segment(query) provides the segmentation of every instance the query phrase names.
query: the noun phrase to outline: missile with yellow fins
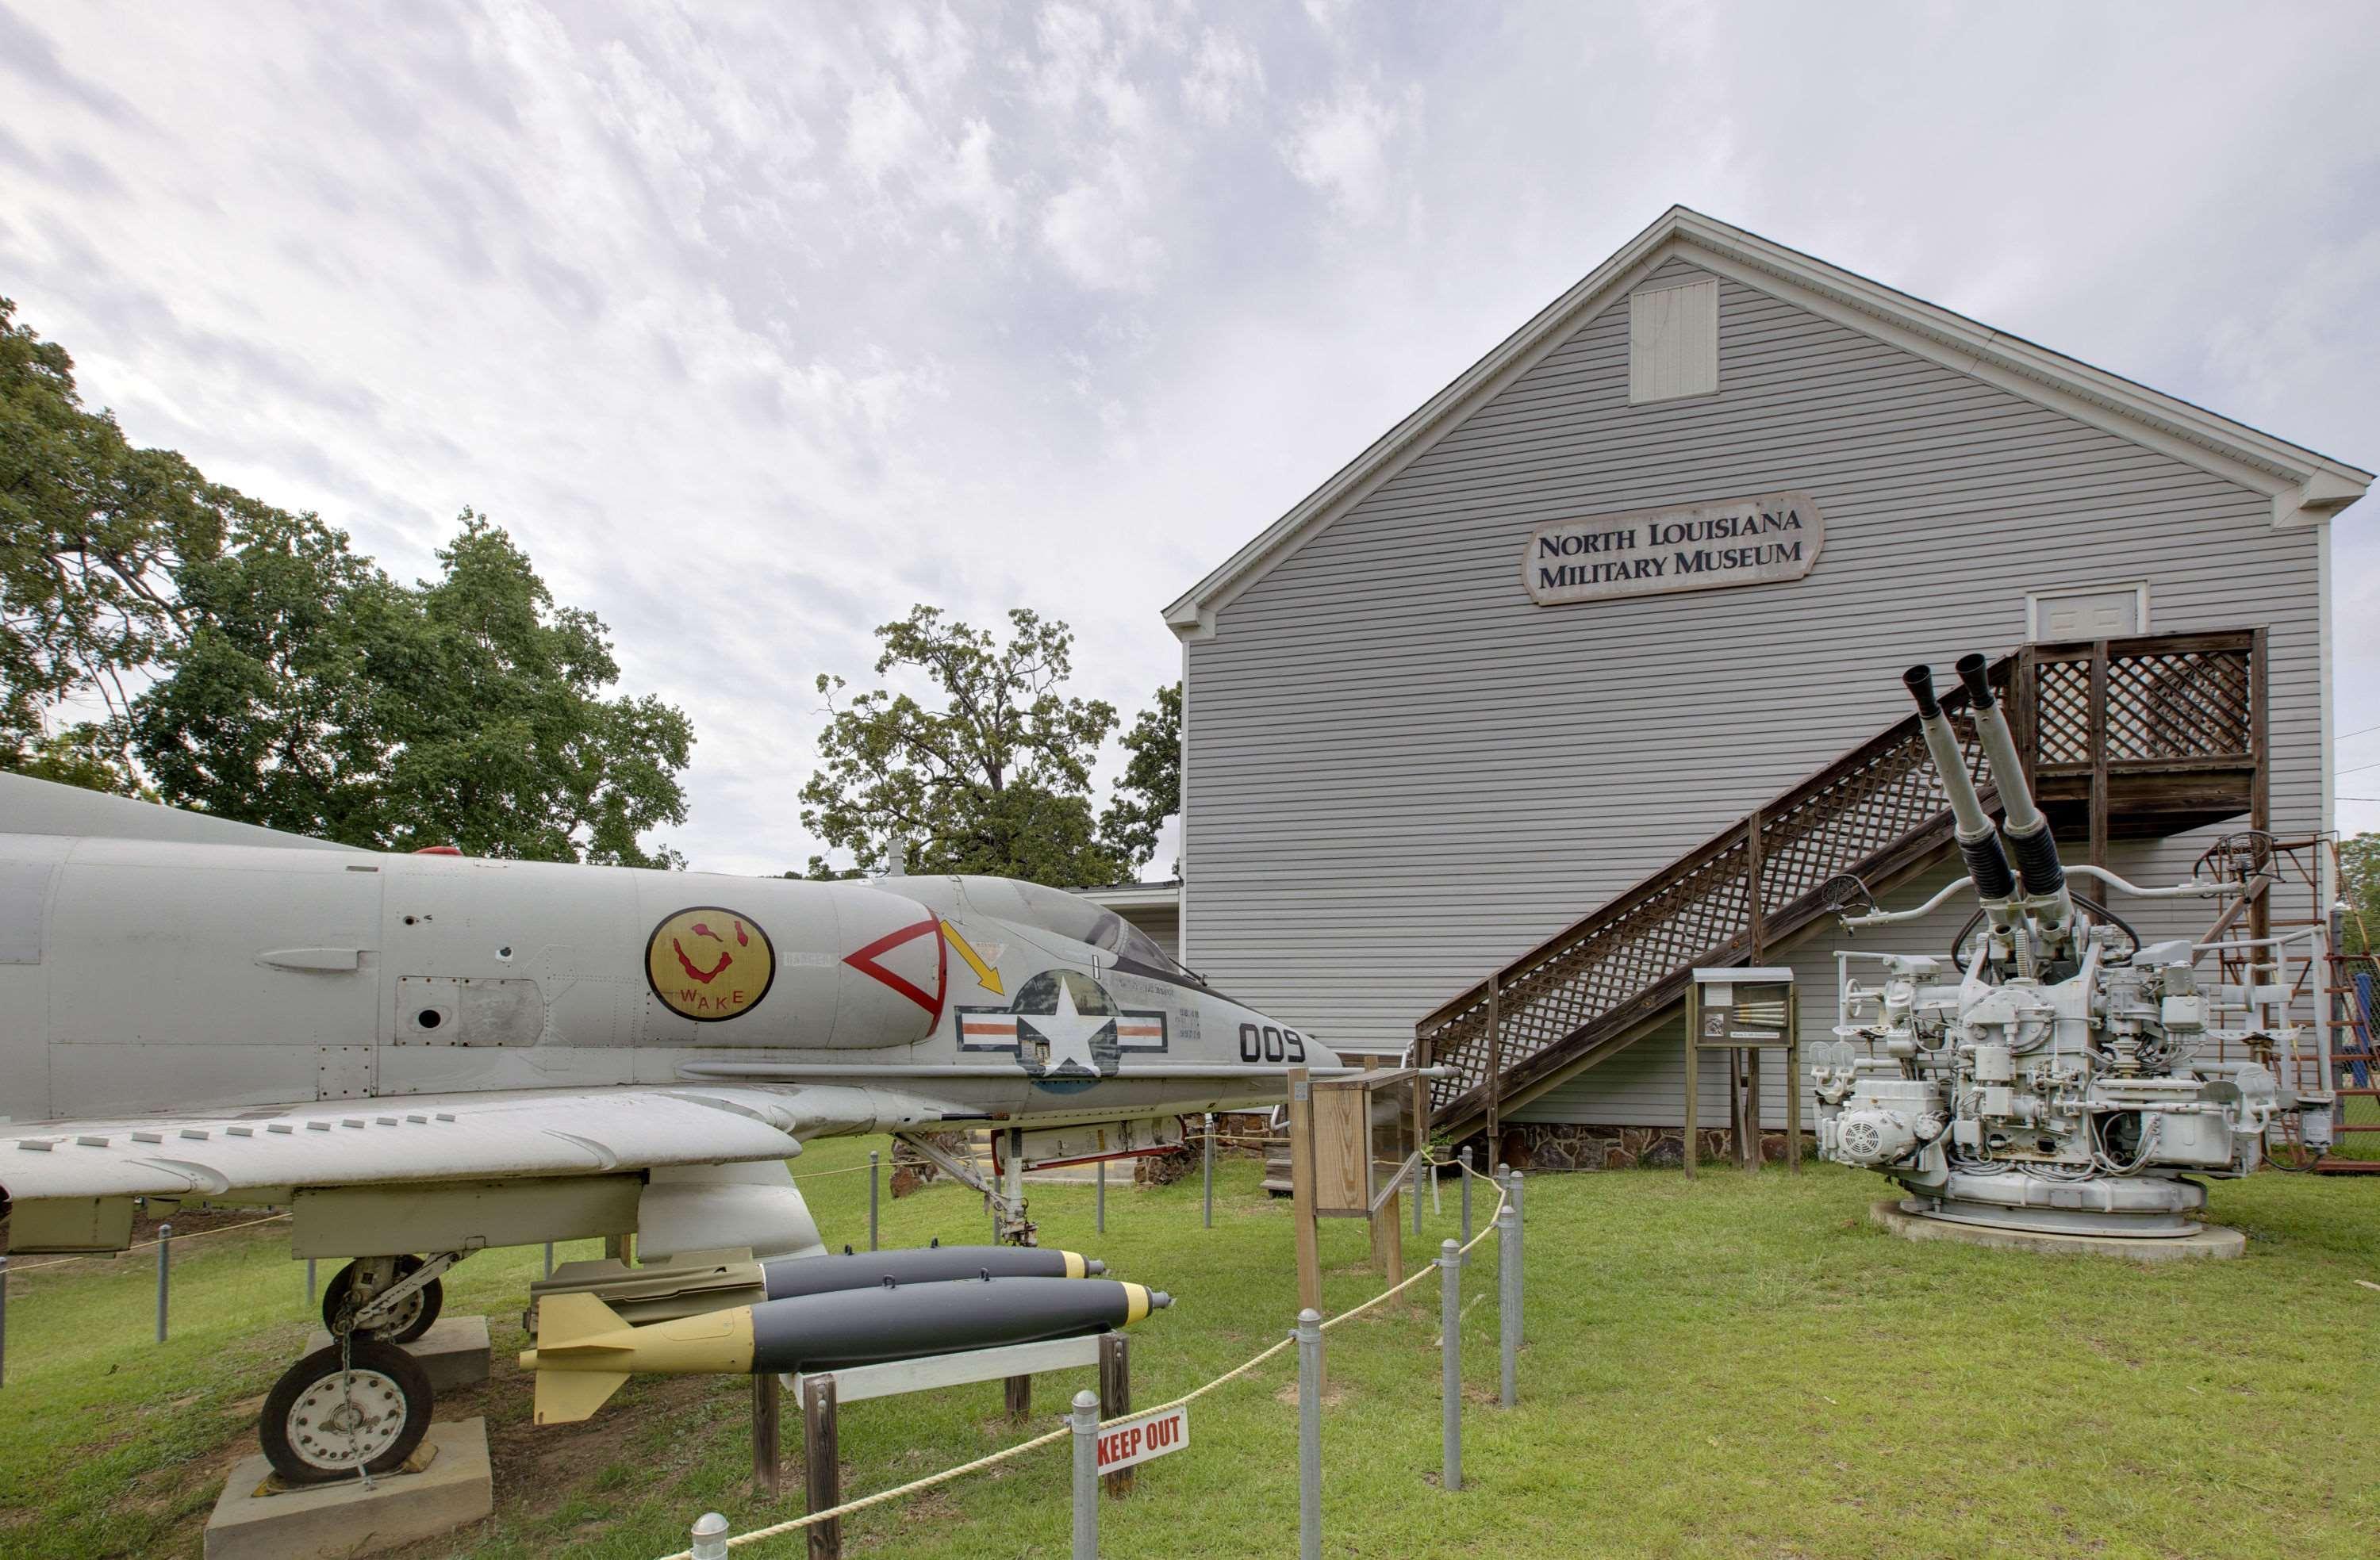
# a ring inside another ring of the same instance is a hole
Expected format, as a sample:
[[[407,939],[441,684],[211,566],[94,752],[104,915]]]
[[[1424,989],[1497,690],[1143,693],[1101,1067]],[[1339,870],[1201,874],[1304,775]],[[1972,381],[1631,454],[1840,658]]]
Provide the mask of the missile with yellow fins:
[[[534,1419],[540,1425],[588,1419],[631,1374],[811,1372],[1090,1334],[1131,1325],[1172,1303],[1170,1296],[1135,1283],[1090,1277],[990,1276],[969,1281],[899,1284],[806,1294],[638,1326],[630,1324],[591,1293],[551,1294],[538,1302],[537,1348],[519,1355],[520,1366],[537,1372]]]

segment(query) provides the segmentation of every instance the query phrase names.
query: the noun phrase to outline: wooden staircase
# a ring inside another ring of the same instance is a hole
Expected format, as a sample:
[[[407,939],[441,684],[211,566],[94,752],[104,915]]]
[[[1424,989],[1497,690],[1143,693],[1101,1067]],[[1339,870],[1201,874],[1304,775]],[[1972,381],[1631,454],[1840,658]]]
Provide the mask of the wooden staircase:
[[[1694,967],[1764,962],[1831,919],[1849,896],[1881,895],[1939,860],[1953,847],[1952,821],[1913,712],[1442,1005],[1415,1025],[1420,1058],[1453,1070],[1432,1085],[1432,1130],[1461,1136],[1499,1120],[1502,1109],[1632,1043],[1670,1016]],[[2266,826],[2264,630],[2027,646],[1990,669],[2044,809],[2062,832],[2087,835],[2092,861],[2102,864],[2109,838],[2167,835],[2247,812],[2258,829]],[[1962,741],[1966,766],[1988,808],[1997,797],[1961,689],[1941,700]]]

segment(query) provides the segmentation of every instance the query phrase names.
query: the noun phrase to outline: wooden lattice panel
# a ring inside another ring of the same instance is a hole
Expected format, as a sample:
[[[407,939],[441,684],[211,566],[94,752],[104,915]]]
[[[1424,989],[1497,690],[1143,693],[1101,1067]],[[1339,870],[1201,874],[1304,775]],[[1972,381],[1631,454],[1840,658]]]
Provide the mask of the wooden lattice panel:
[[[2107,658],[2105,756],[2110,764],[2249,757],[2253,746],[2253,670],[2250,649],[2244,647],[2170,650],[2113,650]],[[2090,659],[2058,659],[2039,661],[2035,683],[2036,763],[2048,768],[2089,766],[2097,744],[2091,715]]]
[[[2037,664],[2035,721],[2038,733],[2035,762],[2045,766],[2089,764],[2093,746],[2090,715],[2090,664],[2082,660],[2045,660]]]
[[[2107,751],[2110,761],[2244,756],[2251,751],[2252,737],[2252,672],[2246,654],[2215,650],[2111,656],[2107,674]]]

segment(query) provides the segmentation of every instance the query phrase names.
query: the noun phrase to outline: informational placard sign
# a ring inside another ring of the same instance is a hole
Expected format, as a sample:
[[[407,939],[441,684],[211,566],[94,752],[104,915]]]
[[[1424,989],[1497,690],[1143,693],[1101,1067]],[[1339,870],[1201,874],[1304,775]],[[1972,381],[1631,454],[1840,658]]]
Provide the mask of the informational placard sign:
[[[1098,1443],[1098,1472],[1103,1475],[1184,1448],[1189,1443],[1186,1403],[1127,1420],[1100,1432]]]
[[[1523,580],[1533,600],[1540,606],[1797,580],[1810,573],[1824,544],[1824,519],[1815,501],[1806,493],[1786,491],[1667,509],[1637,511],[1548,524],[1532,534],[1523,563]]]

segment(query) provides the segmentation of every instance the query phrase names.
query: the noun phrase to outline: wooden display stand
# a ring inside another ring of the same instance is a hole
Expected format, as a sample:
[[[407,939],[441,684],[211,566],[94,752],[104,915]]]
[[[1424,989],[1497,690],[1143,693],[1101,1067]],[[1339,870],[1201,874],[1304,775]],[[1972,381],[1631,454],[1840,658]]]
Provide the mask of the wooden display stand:
[[[1791,968],[1694,968],[1686,997],[1683,1168],[1689,1179],[1694,1175],[1698,1155],[1699,1053],[1718,1049],[1728,1055],[1730,1132],[1736,1164],[1749,1172],[1761,1167],[1760,1051],[1781,1048],[1785,1054],[1787,1161],[1794,1174],[1801,1170],[1802,1088],[1800,1076],[1798,997]]]
[[[1399,1192],[1419,1167],[1420,1123],[1427,1118],[1427,1076],[1418,1069],[1398,1068],[1316,1081],[1302,1068],[1289,1071],[1289,1133],[1301,1307],[1322,1312],[1318,1220],[1324,1217],[1363,1217],[1369,1222],[1374,1263],[1392,1283],[1403,1277]]]

